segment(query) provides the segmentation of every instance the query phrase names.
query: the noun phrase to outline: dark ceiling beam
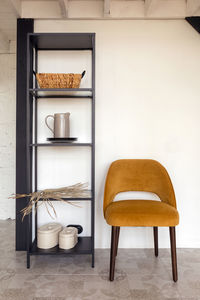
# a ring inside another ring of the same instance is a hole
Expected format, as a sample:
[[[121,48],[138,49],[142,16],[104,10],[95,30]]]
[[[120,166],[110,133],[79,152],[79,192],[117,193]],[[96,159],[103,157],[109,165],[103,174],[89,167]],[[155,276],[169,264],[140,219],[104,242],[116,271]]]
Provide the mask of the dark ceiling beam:
[[[188,23],[199,33],[200,33],[200,16],[194,16],[192,17],[187,17],[185,18]]]

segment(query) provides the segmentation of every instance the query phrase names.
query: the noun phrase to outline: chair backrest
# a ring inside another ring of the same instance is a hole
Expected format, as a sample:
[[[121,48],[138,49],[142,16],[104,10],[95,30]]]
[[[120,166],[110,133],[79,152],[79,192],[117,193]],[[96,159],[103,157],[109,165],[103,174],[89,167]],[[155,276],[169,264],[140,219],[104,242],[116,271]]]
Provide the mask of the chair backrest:
[[[104,213],[107,206],[113,201],[115,196],[120,192],[133,191],[140,191],[151,192],[157,194],[162,201],[176,208],[176,201],[173,187],[169,176],[165,168],[158,162],[154,160],[146,159],[122,159],[113,162],[109,168],[107,176],[105,185],[104,198]]]

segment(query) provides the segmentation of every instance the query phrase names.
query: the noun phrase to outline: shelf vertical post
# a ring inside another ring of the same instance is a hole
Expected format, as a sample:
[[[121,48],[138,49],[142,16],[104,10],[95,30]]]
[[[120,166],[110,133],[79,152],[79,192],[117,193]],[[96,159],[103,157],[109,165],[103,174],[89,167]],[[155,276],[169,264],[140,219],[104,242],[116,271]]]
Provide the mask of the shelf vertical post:
[[[37,124],[38,122],[38,102],[37,93],[34,98],[34,102],[35,104],[34,108],[35,112],[34,123],[34,141],[36,145],[38,142]],[[38,161],[37,163],[38,157],[38,147],[35,147],[34,152],[34,191],[37,191],[38,189],[37,177],[38,169]],[[39,72],[38,71],[38,51],[37,47],[35,47],[34,64],[35,65],[34,68],[35,73]],[[37,204],[35,204],[35,240],[37,244],[37,217]],[[37,80],[35,75],[35,81],[34,79],[35,87],[36,88],[37,86]]]
[[[32,147],[30,147],[30,142],[32,141],[33,131],[33,97],[29,92],[29,88],[33,88],[33,80],[32,76],[33,72],[33,46],[31,42],[30,37],[31,36],[27,35],[27,85],[26,106],[26,151],[27,155],[26,159],[27,187],[27,193],[31,193],[33,188],[32,183],[32,161],[33,157],[32,152]],[[30,266],[30,250],[32,246],[32,214],[31,212],[28,216],[27,240],[27,268],[31,267]],[[30,199],[27,199],[27,204],[29,200]]]
[[[92,34],[92,165],[91,175],[92,177],[92,190],[93,196],[92,194],[91,211],[91,225],[92,251],[92,267],[94,267],[95,253],[94,246],[95,224],[95,34]]]

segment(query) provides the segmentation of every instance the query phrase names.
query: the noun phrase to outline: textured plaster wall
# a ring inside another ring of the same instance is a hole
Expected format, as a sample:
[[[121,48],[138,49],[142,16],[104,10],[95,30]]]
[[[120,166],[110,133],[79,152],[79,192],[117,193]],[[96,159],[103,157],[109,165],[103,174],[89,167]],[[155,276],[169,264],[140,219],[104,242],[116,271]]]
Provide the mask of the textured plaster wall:
[[[16,110],[16,97],[15,93],[16,87],[15,81],[16,75],[16,65],[15,54],[0,54],[0,219],[15,218],[15,201],[12,199],[7,199],[11,194],[15,192],[15,122],[16,118],[15,114]]]

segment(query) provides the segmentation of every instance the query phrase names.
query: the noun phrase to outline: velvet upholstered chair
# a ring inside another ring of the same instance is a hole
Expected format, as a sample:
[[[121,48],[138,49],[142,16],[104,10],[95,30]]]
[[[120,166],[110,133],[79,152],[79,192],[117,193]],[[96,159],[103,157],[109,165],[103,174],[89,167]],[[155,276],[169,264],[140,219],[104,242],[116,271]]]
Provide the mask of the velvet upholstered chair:
[[[178,278],[177,271],[176,246],[175,227],[179,222],[179,215],[176,206],[176,200],[172,184],[169,176],[165,168],[158,162],[154,160],[144,159],[122,159],[113,162],[110,167],[106,179],[104,195],[104,216],[108,224],[112,226],[110,264],[110,273],[109,277],[110,281],[114,281],[115,259],[117,254],[120,226],[124,226],[153,227],[155,256],[158,256],[158,226],[165,226],[169,227],[171,247],[172,268],[173,280],[176,282]],[[151,192],[157,194],[161,201],[145,200],[131,200],[113,201],[116,195],[121,192],[125,192],[128,191],[138,191]]]

